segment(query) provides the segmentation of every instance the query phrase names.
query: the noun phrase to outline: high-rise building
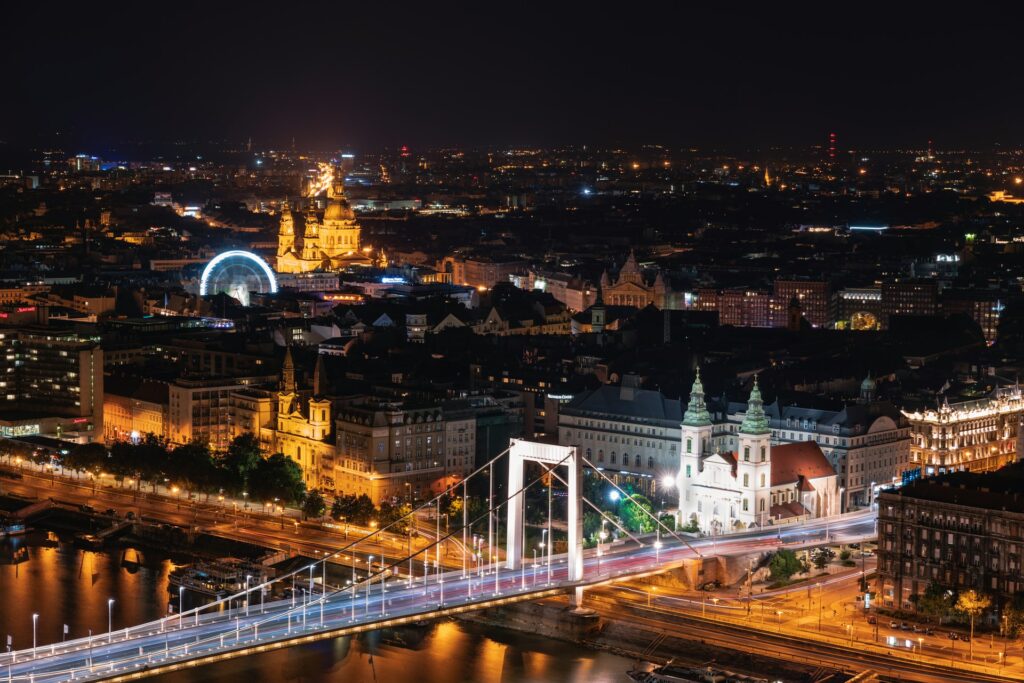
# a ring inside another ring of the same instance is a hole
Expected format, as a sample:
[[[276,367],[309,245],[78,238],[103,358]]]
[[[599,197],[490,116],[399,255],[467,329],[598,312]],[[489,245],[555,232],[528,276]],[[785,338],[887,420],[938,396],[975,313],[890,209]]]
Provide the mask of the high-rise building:
[[[774,325],[778,327],[787,326],[789,308],[794,297],[799,303],[802,315],[812,326],[819,328],[827,326],[833,317],[830,310],[830,290],[828,282],[816,280],[787,280],[779,279],[774,282],[773,315]]]
[[[881,306],[883,317],[883,326],[888,326],[891,316],[898,315],[910,315],[915,316],[934,315],[938,313],[939,306],[938,287],[934,281],[922,280],[902,280],[900,281],[883,283],[881,289]]]
[[[0,329],[0,436],[49,435],[84,442],[103,439],[103,406],[104,398],[103,353],[96,340],[80,337],[77,333],[43,329]]]

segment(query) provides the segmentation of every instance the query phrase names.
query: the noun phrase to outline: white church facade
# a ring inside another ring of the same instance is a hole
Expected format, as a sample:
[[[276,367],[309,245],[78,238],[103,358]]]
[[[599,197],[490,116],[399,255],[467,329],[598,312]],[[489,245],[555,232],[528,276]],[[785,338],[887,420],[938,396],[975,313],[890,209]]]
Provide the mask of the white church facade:
[[[683,418],[680,439],[680,466],[676,482],[681,523],[695,521],[703,532],[715,534],[834,515],[840,513],[840,494],[837,474],[817,443],[810,441],[772,446],[769,419],[765,413],[756,377],[742,424],[735,435],[736,451],[726,450],[721,432],[717,434],[705,402],[704,390],[698,373]]]

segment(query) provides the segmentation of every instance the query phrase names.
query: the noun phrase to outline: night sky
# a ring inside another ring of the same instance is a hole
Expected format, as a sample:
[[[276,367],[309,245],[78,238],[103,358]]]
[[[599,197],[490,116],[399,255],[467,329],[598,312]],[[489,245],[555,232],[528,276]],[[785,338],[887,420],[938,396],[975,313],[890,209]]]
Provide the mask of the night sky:
[[[666,144],[722,147],[818,144],[834,129],[843,146],[924,146],[929,138],[940,148],[1024,144],[1024,81],[1019,10],[981,11],[983,3],[968,3],[947,14],[941,2],[893,11],[899,3],[761,3],[746,11],[737,3],[713,3],[726,9],[667,8],[643,3],[424,3],[415,11],[382,2],[367,3],[373,10],[348,8],[349,3],[207,3],[79,3],[65,10],[44,2],[7,3],[2,27],[6,102],[0,115],[0,138],[14,145],[60,133],[85,149],[126,140],[245,139],[252,135],[258,147],[296,143],[301,147],[545,144]]]

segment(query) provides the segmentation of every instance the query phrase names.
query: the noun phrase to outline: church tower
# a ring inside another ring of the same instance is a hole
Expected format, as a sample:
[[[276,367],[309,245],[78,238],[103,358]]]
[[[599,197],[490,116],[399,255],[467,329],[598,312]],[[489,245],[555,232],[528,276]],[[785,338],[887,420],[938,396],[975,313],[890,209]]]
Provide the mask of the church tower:
[[[311,203],[310,208],[305,217],[305,226],[302,243],[302,254],[301,259],[309,261],[315,261],[319,259],[321,251],[320,244],[320,219],[315,210],[315,203]]]
[[[278,413],[279,419],[283,416],[291,413],[296,398],[295,369],[290,347],[288,345],[282,366],[280,390],[278,394]]]
[[[279,230],[277,255],[279,257],[293,250],[295,245],[294,218],[290,208],[286,200],[282,206]]]
[[[741,490],[743,499],[740,511],[740,519],[748,526],[753,523],[762,526],[770,520],[771,463],[770,444],[770,424],[764,408],[756,375],[749,399],[745,416],[738,433],[737,470],[737,482]]]
[[[711,417],[706,405],[705,394],[698,369],[692,386],[688,405],[684,413],[681,430],[681,472],[684,478],[690,478],[700,471],[702,457],[706,455],[711,447],[712,427]]]
[[[324,397],[327,380],[324,364],[324,358],[323,354],[318,354],[317,362],[314,370],[313,387],[313,394],[309,401],[309,423],[311,430],[310,438],[322,441],[330,435],[332,418],[331,401]]]
[[[606,321],[605,317],[606,313],[604,304],[601,284],[599,284],[597,291],[596,300],[591,309],[591,331],[598,334],[603,333]]]
[[[681,444],[680,467],[676,480],[682,524],[696,511],[695,502],[691,497],[691,485],[702,469],[702,459],[711,450],[712,436],[712,420],[705,401],[705,395],[698,368],[681,426]]]

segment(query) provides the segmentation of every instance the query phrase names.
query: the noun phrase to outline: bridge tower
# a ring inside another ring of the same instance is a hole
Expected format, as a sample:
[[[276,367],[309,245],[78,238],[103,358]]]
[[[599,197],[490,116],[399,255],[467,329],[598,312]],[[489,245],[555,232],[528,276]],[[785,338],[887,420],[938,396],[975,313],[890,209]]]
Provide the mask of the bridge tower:
[[[582,459],[575,446],[564,446],[512,439],[509,454],[508,477],[508,505],[506,559],[506,568],[513,570],[519,569],[523,561],[524,545],[524,519],[525,495],[522,490],[524,463],[528,461],[540,462],[550,466],[563,465],[568,466],[568,581],[580,581],[583,577]],[[582,588],[576,588],[573,604],[578,607],[582,604]]]

